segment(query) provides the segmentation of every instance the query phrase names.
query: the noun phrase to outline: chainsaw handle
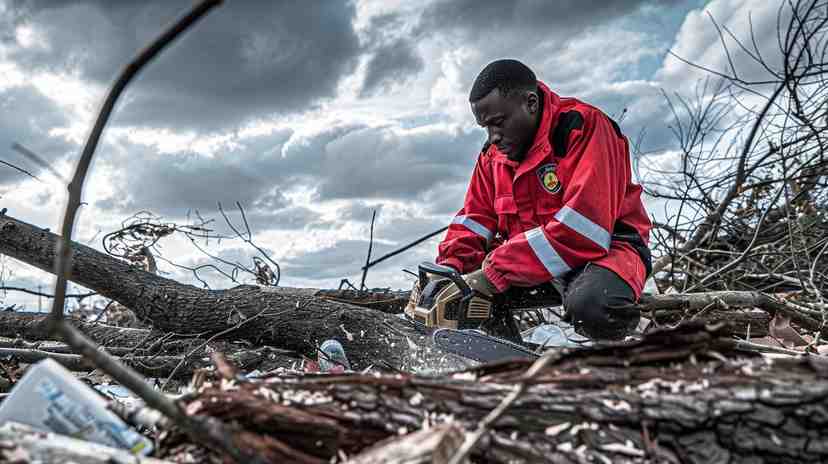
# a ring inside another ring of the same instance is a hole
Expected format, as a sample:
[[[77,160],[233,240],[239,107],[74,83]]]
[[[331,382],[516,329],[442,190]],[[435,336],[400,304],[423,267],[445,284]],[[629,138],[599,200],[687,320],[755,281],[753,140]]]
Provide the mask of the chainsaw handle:
[[[419,266],[419,276],[421,288],[425,287],[425,282],[427,282],[427,274],[431,274],[450,279],[460,290],[463,297],[467,297],[471,295],[472,291],[460,273],[453,268],[429,262],[422,262]]]

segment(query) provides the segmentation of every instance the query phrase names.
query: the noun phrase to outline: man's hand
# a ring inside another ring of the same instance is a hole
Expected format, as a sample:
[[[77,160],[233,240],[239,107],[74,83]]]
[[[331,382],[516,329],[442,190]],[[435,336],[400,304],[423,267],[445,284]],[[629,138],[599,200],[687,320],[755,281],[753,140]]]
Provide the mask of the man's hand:
[[[490,298],[498,291],[491,282],[487,278],[482,268],[472,272],[463,276],[464,279],[470,288]]]

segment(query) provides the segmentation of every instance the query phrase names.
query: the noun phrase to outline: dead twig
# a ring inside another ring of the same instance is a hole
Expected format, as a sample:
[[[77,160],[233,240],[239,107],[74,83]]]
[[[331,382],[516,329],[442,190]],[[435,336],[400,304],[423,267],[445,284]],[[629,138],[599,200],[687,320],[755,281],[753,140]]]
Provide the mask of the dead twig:
[[[363,270],[369,268],[403,252],[445,231],[449,228],[446,226],[424,236],[419,238],[412,242],[398,249],[384,255],[368,263],[362,268]]]
[[[376,208],[373,212],[371,221],[370,225],[369,242],[368,250],[366,258],[366,263],[363,269],[359,290],[364,292],[365,288],[365,282],[367,275],[368,270],[372,251],[373,243],[373,238],[374,226],[376,215]]]
[[[40,156],[20,144],[16,142],[12,144],[11,148],[27,158],[44,169],[48,171],[58,179],[65,183],[66,181],[62,174],[57,171],[52,165],[47,162]]]
[[[0,291],[6,292],[7,291],[15,291],[48,298],[54,298],[54,295],[37,291],[36,291],[21,287],[9,286],[0,286]],[[65,298],[74,298],[80,300],[99,294],[96,292],[88,292],[84,293],[68,294],[64,295]]]
[[[161,386],[161,390],[164,391],[170,381],[178,371],[192,355],[202,349],[214,340],[222,336],[224,336],[238,329],[244,325],[258,318],[271,308],[266,307],[256,314],[239,322],[234,326],[213,335],[205,341],[185,355],[173,370]]]
[[[4,165],[24,174],[40,182],[42,182],[42,180],[38,178],[38,177],[26,170],[11,163],[1,160],[0,159],[0,164]]]

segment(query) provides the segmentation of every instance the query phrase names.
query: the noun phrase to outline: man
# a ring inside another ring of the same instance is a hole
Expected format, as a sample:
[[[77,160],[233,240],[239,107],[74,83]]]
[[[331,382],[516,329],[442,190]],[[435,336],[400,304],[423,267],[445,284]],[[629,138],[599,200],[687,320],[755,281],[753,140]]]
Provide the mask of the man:
[[[439,248],[437,263],[458,270],[473,289],[487,297],[519,288],[529,288],[553,281],[561,294],[566,317],[580,333],[595,339],[621,339],[637,327],[640,312],[630,307],[640,296],[651,265],[647,247],[651,225],[640,197],[642,189],[632,181],[628,143],[615,122],[596,108],[572,98],[561,98],[550,90],[528,67],[516,60],[498,60],[486,66],[477,77],[470,92],[471,108],[478,124],[487,130],[488,138],[476,163],[462,209],[458,212]]]

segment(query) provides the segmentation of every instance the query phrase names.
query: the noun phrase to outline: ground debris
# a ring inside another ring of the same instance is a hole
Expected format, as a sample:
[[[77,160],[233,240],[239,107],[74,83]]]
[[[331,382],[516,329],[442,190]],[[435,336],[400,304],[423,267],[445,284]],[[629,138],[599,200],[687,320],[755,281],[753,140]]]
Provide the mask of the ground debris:
[[[693,324],[666,332],[656,332],[639,341],[565,352],[538,375],[533,385],[496,422],[471,455],[471,462],[708,462],[712,456],[729,456],[732,462],[820,462],[828,459],[828,421],[822,419],[828,410],[828,380],[813,367],[807,356],[774,360],[727,349],[726,339],[719,338],[716,327]],[[284,370],[229,384],[213,378],[183,400],[191,413],[213,416],[235,426],[241,440],[272,462],[374,462],[379,449],[402,456],[409,448],[439,454],[456,446],[459,437],[474,430],[479,422],[508,395],[531,361],[513,361],[481,366],[456,375],[389,374],[376,372],[327,375]],[[162,457],[180,462],[190,462],[182,457],[196,452],[183,435],[171,431],[161,440]]]

